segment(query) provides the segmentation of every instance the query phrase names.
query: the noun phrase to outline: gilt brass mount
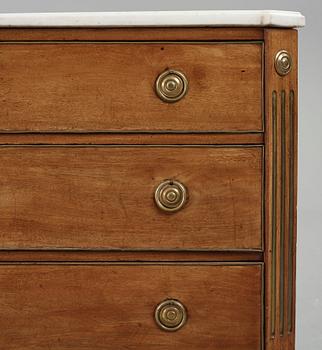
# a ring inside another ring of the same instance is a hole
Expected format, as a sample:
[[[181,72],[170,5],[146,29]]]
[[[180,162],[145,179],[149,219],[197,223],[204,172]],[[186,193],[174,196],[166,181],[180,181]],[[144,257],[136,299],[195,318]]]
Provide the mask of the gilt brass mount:
[[[182,99],[186,94],[188,90],[188,81],[185,75],[181,72],[174,70],[167,70],[159,75],[156,81],[156,92],[159,98],[164,101],[169,103],[178,101]]]
[[[166,180],[159,185],[155,191],[155,202],[158,207],[162,210],[168,212],[173,212],[177,211],[183,207],[187,200],[187,191],[184,185],[178,181],[170,180]]]
[[[176,300],[170,300],[172,299],[164,301],[158,305],[155,311],[155,318],[156,322],[161,329],[168,331],[174,331],[178,330],[183,327],[186,322],[187,318],[187,313],[185,308],[183,304]]]
[[[284,50],[282,50],[278,52],[275,57],[275,67],[276,71],[279,75],[284,76],[288,74],[291,71],[292,67],[292,58],[288,51]]]

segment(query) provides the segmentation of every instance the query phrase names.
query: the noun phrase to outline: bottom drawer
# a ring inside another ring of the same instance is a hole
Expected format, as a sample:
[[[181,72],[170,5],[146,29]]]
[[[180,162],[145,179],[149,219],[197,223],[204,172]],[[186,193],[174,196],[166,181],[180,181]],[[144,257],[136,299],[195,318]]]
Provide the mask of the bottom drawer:
[[[8,350],[68,350],[124,349],[157,350],[198,350],[261,350],[262,312],[262,264],[202,264],[198,263],[180,264],[171,263],[121,264],[95,264],[4,264],[0,266],[0,282],[1,286],[0,301],[0,348]],[[170,298],[181,303],[168,302]],[[164,300],[166,303],[157,308]]]

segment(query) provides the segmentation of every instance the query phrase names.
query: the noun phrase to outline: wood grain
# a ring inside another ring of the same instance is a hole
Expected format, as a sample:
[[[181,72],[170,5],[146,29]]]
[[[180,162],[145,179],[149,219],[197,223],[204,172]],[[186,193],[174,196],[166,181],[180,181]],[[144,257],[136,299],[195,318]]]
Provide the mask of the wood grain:
[[[19,250],[0,250],[0,261],[3,262],[87,262],[148,262],[156,262],[160,261],[171,262],[207,261],[216,262],[224,261],[229,262],[263,262],[263,252],[253,251],[167,251],[110,251],[88,250]]]
[[[54,350],[138,349],[169,350],[173,349],[238,350],[295,350],[295,278],[296,234],[297,134],[297,32],[291,29],[257,28],[117,28],[94,29],[0,28],[0,163],[0,284],[0,348],[7,350]],[[157,185],[168,177],[184,182],[189,191],[189,203],[183,210],[173,215],[165,215],[154,206],[153,193]],[[162,103],[154,93],[155,77],[169,67],[181,70],[188,76],[190,87],[188,95],[177,104]],[[161,331],[152,320],[155,306],[165,298],[177,298],[187,306],[189,317],[187,326],[172,335]],[[274,66],[275,55],[280,49],[289,50],[293,59],[293,70],[285,78],[277,75]],[[274,123],[272,95],[276,91],[276,119]],[[282,96],[285,96],[285,123],[283,127]],[[266,265],[246,264],[247,261],[264,261]],[[265,266],[265,281],[261,275]]]
[[[0,77],[1,81],[0,100],[0,131],[54,131],[58,132],[77,131],[262,131],[262,45],[254,43],[215,43],[193,44],[134,43],[130,44],[92,43],[42,43],[0,44]],[[155,95],[154,86],[158,75],[170,67],[184,72],[189,80],[189,92],[180,102],[170,104],[162,101]]]
[[[261,281],[262,273],[260,265],[237,266],[203,265],[116,265],[103,264],[99,265],[0,265],[1,295],[0,326],[1,330],[0,347],[7,350],[36,350],[51,349],[68,350],[119,349],[141,349],[170,350],[174,349],[199,350],[259,350],[261,339],[261,324],[262,298]],[[159,302],[169,298],[180,300],[187,307],[188,317],[187,324],[177,332],[170,333],[160,330],[154,320],[154,311]]]
[[[265,254],[266,272],[266,307],[268,311],[266,315],[266,350],[295,350],[295,337],[294,333],[295,321],[295,268],[296,226],[296,187],[297,181],[296,177],[297,159],[297,31],[282,29],[266,29],[265,34],[266,104],[266,178],[266,248]],[[287,51],[292,55],[293,67],[289,75],[282,77],[277,74],[274,67],[274,60],[276,53],[282,49]],[[273,117],[272,94],[276,92],[276,118],[275,122],[276,132],[274,137],[273,127],[274,123]],[[274,139],[276,147],[276,156],[274,161]],[[274,167],[276,176],[275,185],[276,189],[274,191]],[[273,205],[273,192],[277,194]],[[294,103],[290,102],[294,92]]]
[[[31,248],[48,249],[52,248],[113,249],[152,249],[156,250],[179,249],[183,250],[196,249],[227,250],[262,249],[261,225],[262,221],[262,192],[263,170],[262,147],[216,147],[202,146],[134,147],[84,147],[52,146],[16,147],[4,146],[0,148],[0,160],[2,168],[0,175],[0,193],[1,199],[0,236],[2,249],[16,249]],[[186,207],[177,213],[166,214],[156,207],[153,197],[156,187],[166,179],[174,179],[183,183],[188,189],[189,199]]]
[[[152,133],[139,134],[135,133],[0,133],[0,145],[64,145],[68,144],[75,145],[127,145],[131,144],[144,145],[221,145],[247,145],[264,144],[264,133],[195,133],[191,134],[183,133]]]
[[[19,41],[23,40],[30,41],[119,41],[203,41],[211,41],[264,40],[263,28],[191,28],[187,27],[183,28],[168,28],[164,27],[154,28],[106,28],[102,29],[98,28],[10,28],[0,28],[0,41]]]

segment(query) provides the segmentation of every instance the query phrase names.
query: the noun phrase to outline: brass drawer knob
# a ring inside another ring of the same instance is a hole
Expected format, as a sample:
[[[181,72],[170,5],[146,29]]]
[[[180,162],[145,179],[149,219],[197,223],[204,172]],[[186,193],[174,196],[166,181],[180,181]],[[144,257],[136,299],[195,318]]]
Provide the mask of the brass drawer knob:
[[[275,68],[278,74],[282,76],[284,76],[288,74],[291,71],[292,67],[292,58],[289,52],[285,50],[282,50],[278,52],[275,57]]]
[[[170,180],[166,180],[157,187],[155,191],[155,202],[158,207],[162,210],[168,212],[173,212],[177,211],[183,207],[187,200],[187,191],[184,185],[178,181]]]
[[[164,101],[169,103],[178,101],[184,97],[188,90],[188,81],[185,75],[181,72],[174,70],[167,70],[159,75],[156,81],[156,92],[159,98]]]
[[[168,331],[174,331],[178,330],[183,327],[186,322],[187,318],[187,313],[185,308],[183,304],[176,300],[169,299],[164,301],[158,305],[155,311],[155,318],[156,322],[161,329]]]

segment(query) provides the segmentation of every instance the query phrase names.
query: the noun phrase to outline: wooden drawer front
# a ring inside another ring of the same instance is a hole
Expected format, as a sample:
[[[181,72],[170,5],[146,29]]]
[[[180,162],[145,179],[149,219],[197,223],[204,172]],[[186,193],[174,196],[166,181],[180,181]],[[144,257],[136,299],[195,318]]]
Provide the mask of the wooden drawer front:
[[[65,350],[127,349],[168,350],[175,349],[198,350],[261,350],[262,276],[261,265],[236,266],[210,265],[95,265],[1,265],[0,270],[1,291],[0,296],[0,324],[1,330],[0,347],[7,350],[35,350],[54,349]],[[159,303],[170,298],[178,300],[186,307],[187,317],[185,325],[174,333],[160,329],[154,319],[154,312]]]
[[[149,43],[58,43],[1,44],[0,57],[0,77],[1,81],[0,98],[0,131],[102,131],[107,130],[122,131],[166,131],[262,131],[262,43],[190,43],[185,44]],[[181,101],[174,103],[167,103],[160,100],[155,94],[155,83],[157,76],[169,68],[179,70],[185,74],[189,82],[189,91]]]
[[[109,249],[261,249],[262,179],[262,147],[132,147],[69,147],[65,146],[43,147],[18,147],[0,147],[0,187],[1,205],[0,230],[1,248],[64,248]],[[154,199],[155,188],[165,179],[179,180],[188,190],[188,202],[180,211],[169,214],[157,208]]]

